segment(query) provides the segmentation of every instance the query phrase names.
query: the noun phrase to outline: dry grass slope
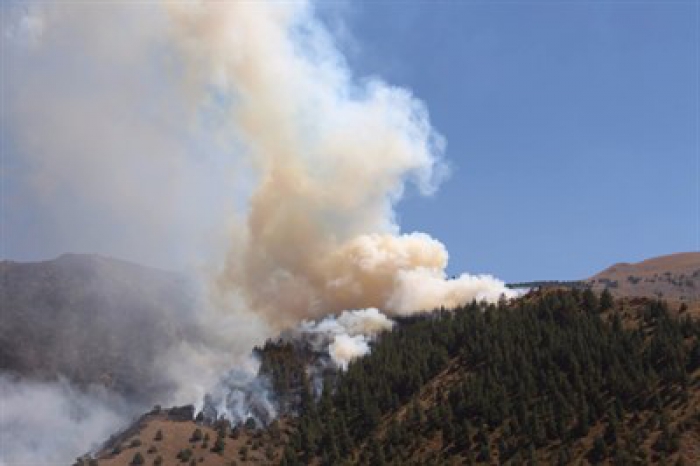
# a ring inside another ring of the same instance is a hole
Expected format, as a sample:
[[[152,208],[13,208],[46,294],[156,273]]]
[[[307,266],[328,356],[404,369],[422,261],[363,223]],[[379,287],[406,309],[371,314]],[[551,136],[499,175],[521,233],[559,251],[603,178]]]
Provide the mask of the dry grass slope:
[[[227,466],[248,464],[265,465],[279,464],[282,449],[287,440],[285,421],[279,421],[266,429],[247,428],[243,426],[233,429],[228,424],[210,425],[192,420],[172,420],[165,411],[147,414],[115,441],[95,455],[98,465],[103,466],[160,465],[165,466],[200,464],[210,466]],[[220,436],[224,448],[216,452],[216,444]],[[89,459],[85,459],[82,463],[86,466],[91,464]],[[143,460],[142,464],[134,460],[140,456]]]
[[[700,311],[700,252],[687,252],[656,257],[636,263],[622,263],[616,264],[591,277],[587,280],[596,290],[609,289],[615,297],[652,297],[664,299],[672,305],[679,305],[685,303],[694,313]]]

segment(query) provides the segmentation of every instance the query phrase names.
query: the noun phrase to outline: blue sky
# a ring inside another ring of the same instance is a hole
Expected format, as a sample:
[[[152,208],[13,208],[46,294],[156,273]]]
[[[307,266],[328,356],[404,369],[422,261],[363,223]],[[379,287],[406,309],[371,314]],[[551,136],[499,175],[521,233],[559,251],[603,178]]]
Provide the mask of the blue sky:
[[[427,103],[433,124],[448,140],[447,156],[453,173],[432,199],[410,194],[398,208],[403,230],[425,230],[447,244],[451,258],[450,271],[491,272],[509,281],[536,279],[573,279],[585,277],[615,262],[634,261],[671,252],[698,250],[699,237],[698,72],[698,6],[697,2],[379,2],[354,4],[342,13],[345,40],[342,44],[352,68],[361,75],[379,75],[391,83],[407,87]]]

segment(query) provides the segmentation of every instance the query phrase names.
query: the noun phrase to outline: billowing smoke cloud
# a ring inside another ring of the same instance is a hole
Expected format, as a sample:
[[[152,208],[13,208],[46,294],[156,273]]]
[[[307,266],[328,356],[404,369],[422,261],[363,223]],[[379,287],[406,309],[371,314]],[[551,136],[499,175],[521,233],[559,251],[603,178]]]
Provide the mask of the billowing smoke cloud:
[[[421,192],[430,195],[446,171],[442,159],[444,139],[432,129],[425,106],[405,89],[390,86],[378,78],[356,79],[308,3],[228,2],[224,4],[174,4],[169,10],[175,25],[174,34],[188,65],[188,82],[201,92],[214,88],[231,100],[229,116],[256,169],[256,180],[243,230],[238,230],[231,243],[227,263],[217,285],[225,290],[235,289],[243,295],[252,309],[263,314],[273,323],[284,326],[304,318],[313,318],[350,308],[377,307],[396,313],[455,306],[474,299],[494,299],[507,291],[502,283],[490,277],[463,276],[455,281],[446,281],[447,252],[442,244],[424,234],[400,235],[393,208],[410,182]],[[416,283],[428,283],[420,293],[413,292]]]
[[[425,195],[433,192],[447,171],[443,162],[444,138],[432,128],[425,105],[405,89],[392,86],[377,78],[355,78],[309,2],[212,2],[194,1],[145,4],[32,4],[23,17],[4,29],[10,39],[7,107],[3,122],[13,146],[26,157],[22,166],[30,188],[50,208],[58,236],[67,226],[84,244],[142,258],[170,257],[172,262],[196,262],[215,272],[216,306],[251,309],[279,328],[346,309],[376,307],[395,314],[453,306],[475,299],[493,299],[509,291],[497,280],[477,275],[446,281],[447,251],[440,242],[423,233],[401,234],[393,209],[409,184]],[[215,259],[226,256],[224,265]]]
[[[342,312],[340,316],[328,316],[318,322],[303,321],[293,334],[299,333],[305,340],[313,342],[316,350],[327,352],[337,367],[342,369],[346,369],[350,361],[369,353],[370,349],[369,342],[375,338],[380,332],[391,330],[395,323],[375,308],[366,309]]]
[[[334,361],[343,369],[347,369],[349,362],[370,352],[369,344],[367,338],[362,335],[351,336],[343,334],[334,337],[333,341],[329,347],[329,353]]]

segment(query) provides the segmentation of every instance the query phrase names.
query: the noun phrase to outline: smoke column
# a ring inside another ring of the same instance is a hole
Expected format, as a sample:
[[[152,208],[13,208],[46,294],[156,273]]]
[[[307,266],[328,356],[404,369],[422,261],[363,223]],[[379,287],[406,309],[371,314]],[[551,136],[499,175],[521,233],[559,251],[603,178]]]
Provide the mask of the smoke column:
[[[23,196],[34,201],[46,228],[76,248],[91,248],[153,263],[165,257],[170,263],[206,265],[214,307],[252,311],[277,329],[347,309],[375,307],[394,314],[456,306],[473,299],[493,300],[508,292],[501,282],[487,276],[467,276],[446,280],[447,251],[440,242],[423,233],[401,233],[393,211],[409,184],[425,195],[433,193],[446,174],[444,138],[432,128],[425,105],[405,89],[389,85],[377,77],[355,78],[310,2],[211,2],[195,1],[140,4],[29,3],[24,14],[3,25],[8,68],[3,127],[12,148],[24,155],[17,178],[25,181]]]
[[[492,300],[509,293],[502,283],[490,277],[462,276],[455,280],[446,280],[447,251],[440,242],[422,233],[400,234],[393,208],[410,182],[423,194],[431,194],[446,171],[442,159],[445,141],[431,126],[425,106],[407,90],[391,86],[377,78],[355,79],[309,3],[228,2],[215,4],[195,3],[169,5],[174,37],[186,62],[187,80],[198,100],[213,88],[229,102],[228,114],[254,170],[256,182],[245,217],[230,242],[226,263],[217,281],[218,290],[238,292],[252,309],[278,327],[348,309],[374,307],[398,314],[441,307],[452,308],[474,299]]]

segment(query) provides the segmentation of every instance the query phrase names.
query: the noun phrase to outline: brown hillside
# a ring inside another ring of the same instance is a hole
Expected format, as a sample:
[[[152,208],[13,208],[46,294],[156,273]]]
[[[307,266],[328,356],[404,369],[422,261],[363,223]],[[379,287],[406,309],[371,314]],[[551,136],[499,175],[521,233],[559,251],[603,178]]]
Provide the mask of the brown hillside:
[[[635,263],[618,263],[585,280],[593,285],[594,289],[601,290],[606,288],[617,297],[650,297],[663,299],[672,304],[679,304],[684,303],[694,310],[700,309],[700,252],[687,252],[662,256]]]
[[[242,426],[232,429],[228,423],[213,425],[207,424],[190,419],[177,419],[170,415],[170,409],[146,414],[127,430],[111,439],[101,451],[94,455],[95,460],[91,461],[89,455],[76,464],[87,466],[97,464],[101,466],[131,466],[139,453],[143,457],[143,465],[163,465],[161,466],[200,464],[210,466],[224,466],[250,464],[270,465],[279,463],[282,449],[287,440],[285,421],[277,421],[266,429],[247,428]],[[216,451],[215,445],[220,435],[223,441],[223,451]]]

